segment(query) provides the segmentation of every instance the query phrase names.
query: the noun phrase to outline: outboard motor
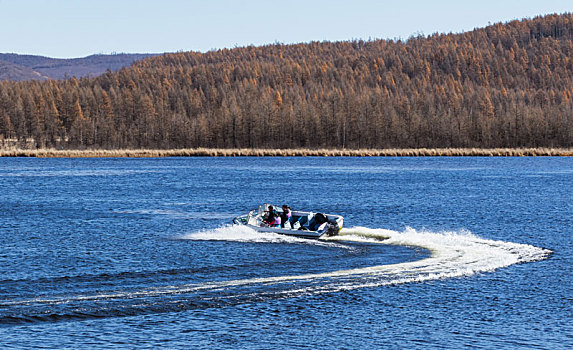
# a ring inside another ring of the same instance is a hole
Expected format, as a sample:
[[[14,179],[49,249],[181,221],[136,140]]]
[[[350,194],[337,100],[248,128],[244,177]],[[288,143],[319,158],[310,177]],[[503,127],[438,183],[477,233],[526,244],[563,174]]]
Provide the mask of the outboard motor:
[[[335,221],[328,221],[326,235],[330,237],[332,236],[336,236],[340,230],[340,228],[337,222]]]

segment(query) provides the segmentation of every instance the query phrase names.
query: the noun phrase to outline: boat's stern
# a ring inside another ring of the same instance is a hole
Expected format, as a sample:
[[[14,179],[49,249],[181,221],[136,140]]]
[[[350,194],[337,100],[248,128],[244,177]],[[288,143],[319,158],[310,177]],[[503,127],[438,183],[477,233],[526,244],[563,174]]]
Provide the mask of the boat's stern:
[[[327,228],[325,234],[328,236],[334,236],[338,235],[342,228],[343,224],[343,217],[338,215],[327,215],[328,220],[327,223]]]

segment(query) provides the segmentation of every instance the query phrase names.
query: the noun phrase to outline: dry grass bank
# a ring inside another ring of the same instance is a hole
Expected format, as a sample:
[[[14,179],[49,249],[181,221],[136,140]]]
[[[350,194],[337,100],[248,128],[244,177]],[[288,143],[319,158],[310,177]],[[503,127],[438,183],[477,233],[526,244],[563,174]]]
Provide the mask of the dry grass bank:
[[[573,156],[573,149],[533,148],[523,148],[515,149],[507,148],[485,149],[474,148],[414,149],[381,149],[377,150],[367,149],[360,150],[308,149],[218,149],[197,148],[193,149],[151,150],[146,149],[130,150],[69,150],[41,149],[35,150],[13,149],[0,150],[0,157],[32,157],[51,158],[64,157],[68,158],[109,157],[134,157],[138,158],[151,157],[238,157],[246,156],[265,157],[275,157],[279,156],[288,157],[294,156],[347,157],[355,156],[362,157],[377,157],[394,156],[415,157],[438,156],[499,156],[503,157],[510,156]]]

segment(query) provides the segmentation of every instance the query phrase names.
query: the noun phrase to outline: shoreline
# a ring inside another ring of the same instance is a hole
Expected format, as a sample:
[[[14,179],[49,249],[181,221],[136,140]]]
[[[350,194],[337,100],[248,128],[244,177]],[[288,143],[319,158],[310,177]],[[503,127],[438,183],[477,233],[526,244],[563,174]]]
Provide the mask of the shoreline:
[[[573,156],[573,148],[493,148],[489,149],[471,148],[430,148],[408,149],[364,149],[360,150],[336,149],[221,149],[198,148],[194,149],[171,149],[167,150],[139,149],[105,150],[72,150],[38,149],[34,150],[26,149],[12,149],[0,150],[0,157],[24,157],[47,158],[148,158],[171,157],[305,157],[309,156],[316,157],[453,157],[470,157],[474,156],[487,157],[524,157],[547,156]]]

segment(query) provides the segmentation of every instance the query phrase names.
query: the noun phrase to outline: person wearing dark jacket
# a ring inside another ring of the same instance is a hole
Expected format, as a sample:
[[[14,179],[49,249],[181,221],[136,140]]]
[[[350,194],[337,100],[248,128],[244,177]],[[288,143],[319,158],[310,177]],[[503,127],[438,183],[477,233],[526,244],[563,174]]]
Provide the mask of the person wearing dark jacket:
[[[290,221],[292,214],[290,207],[285,204],[283,206],[282,204],[281,223],[281,228],[284,228],[287,221],[290,223]]]

